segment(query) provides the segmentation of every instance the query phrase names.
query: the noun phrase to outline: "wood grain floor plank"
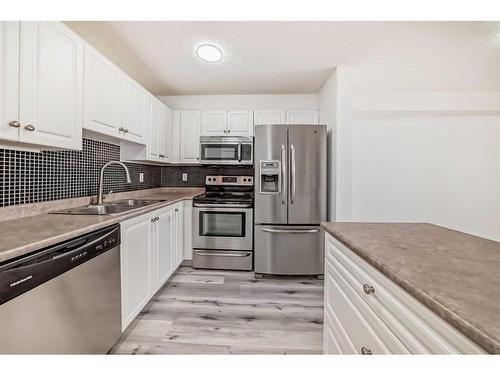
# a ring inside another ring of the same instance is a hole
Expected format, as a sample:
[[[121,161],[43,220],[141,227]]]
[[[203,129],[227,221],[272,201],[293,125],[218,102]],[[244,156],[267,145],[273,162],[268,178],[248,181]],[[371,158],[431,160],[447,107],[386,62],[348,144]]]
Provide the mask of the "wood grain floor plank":
[[[196,270],[190,267],[182,266],[177,271],[170,282],[158,293],[130,326],[110,353],[117,354],[320,354],[322,349],[323,303],[323,281],[312,277],[299,278],[281,277],[275,278],[255,279],[253,272],[205,270]]]

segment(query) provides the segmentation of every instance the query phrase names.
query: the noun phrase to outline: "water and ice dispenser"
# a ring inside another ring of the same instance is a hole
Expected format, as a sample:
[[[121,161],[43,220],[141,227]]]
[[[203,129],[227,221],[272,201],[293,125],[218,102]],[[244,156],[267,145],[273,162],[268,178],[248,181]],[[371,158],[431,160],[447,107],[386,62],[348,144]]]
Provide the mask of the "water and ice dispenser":
[[[280,169],[280,162],[272,160],[270,161],[260,161],[260,183],[259,190],[261,194],[280,194],[280,182],[281,178]]]

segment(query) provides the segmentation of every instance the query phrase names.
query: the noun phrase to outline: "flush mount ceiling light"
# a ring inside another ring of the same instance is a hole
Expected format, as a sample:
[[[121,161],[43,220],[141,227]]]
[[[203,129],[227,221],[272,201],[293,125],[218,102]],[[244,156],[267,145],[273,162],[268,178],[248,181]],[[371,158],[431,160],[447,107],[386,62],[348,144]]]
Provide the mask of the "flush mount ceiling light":
[[[217,62],[221,60],[223,55],[221,49],[214,45],[210,44],[203,44],[199,46],[198,47],[196,51],[196,52],[199,58],[207,62]]]

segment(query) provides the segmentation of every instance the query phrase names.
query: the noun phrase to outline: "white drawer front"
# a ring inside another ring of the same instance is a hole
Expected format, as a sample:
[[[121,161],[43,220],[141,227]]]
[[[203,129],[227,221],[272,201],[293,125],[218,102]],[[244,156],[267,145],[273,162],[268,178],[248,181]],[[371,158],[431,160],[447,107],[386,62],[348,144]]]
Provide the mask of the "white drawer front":
[[[449,324],[439,317],[397,285],[331,236],[326,235],[325,256],[357,293],[408,349],[413,354],[446,354],[469,353],[483,353],[484,351]],[[374,291],[367,294],[362,287],[366,284],[372,287]]]
[[[340,327],[337,327],[337,331],[346,333],[343,335],[348,342],[345,346],[350,353],[355,354],[356,353],[361,354],[364,348],[374,354],[407,354],[408,350],[403,345],[383,323],[361,298],[357,294],[337,270],[327,261],[325,265],[325,286],[326,300],[325,308],[326,312],[337,319]]]

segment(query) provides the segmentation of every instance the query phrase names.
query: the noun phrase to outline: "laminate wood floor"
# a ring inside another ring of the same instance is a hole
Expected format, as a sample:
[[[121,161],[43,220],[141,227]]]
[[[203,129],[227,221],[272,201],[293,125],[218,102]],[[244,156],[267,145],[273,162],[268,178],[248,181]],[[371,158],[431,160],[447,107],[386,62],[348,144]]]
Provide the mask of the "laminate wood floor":
[[[111,354],[322,354],[323,305],[323,281],[307,277],[278,277],[255,279],[253,272],[198,270],[189,267],[181,266],[166,285],[160,290],[129,327],[120,340],[111,350]]]

